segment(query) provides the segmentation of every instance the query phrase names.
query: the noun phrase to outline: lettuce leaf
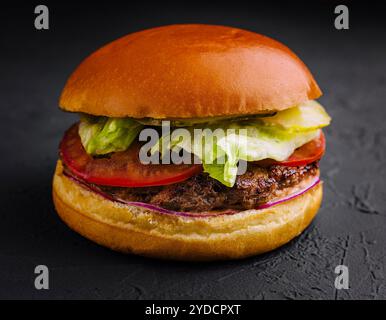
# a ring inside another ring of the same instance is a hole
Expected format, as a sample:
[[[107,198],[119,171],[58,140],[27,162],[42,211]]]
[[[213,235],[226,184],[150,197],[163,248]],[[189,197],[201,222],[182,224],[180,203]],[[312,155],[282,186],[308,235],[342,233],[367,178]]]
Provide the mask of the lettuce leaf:
[[[269,158],[279,161],[287,159],[297,148],[319,136],[320,130],[315,130],[299,133],[290,133],[278,128],[272,127],[268,129],[263,127],[248,127],[246,133],[242,133],[227,135],[225,138],[218,141],[217,148],[220,148],[225,154],[225,163],[221,165],[217,163],[211,164],[206,164],[203,158],[204,167],[204,171],[208,173],[212,177],[218,180],[226,186],[231,187],[234,185],[237,176],[238,168],[238,164],[240,160],[249,161],[257,161]]]
[[[269,158],[279,161],[285,160],[293,153],[295,149],[312,140],[319,136],[320,132],[319,129],[302,132],[294,132],[285,130],[278,126],[253,125],[242,123],[232,123],[226,127],[221,128],[226,132],[222,135],[216,135],[214,127],[211,134],[206,129],[200,134],[190,128],[191,136],[196,138],[191,142],[177,137],[167,136],[162,137],[150,152],[161,152],[161,154],[167,150],[171,150],[176,147],[182,148],[196,155],[201,161],[205,171],[213,178],[230,187],[234,185],[238,172],[238,165],[240,160],[247,161],[257,161]]]
[[[261,118],[261,122],[266,125],[270,125],[279,126],[286,130],[293,131],[303,131],[312,130],[324,127],[330,124],[331,119],[321,104],[316,101],[308,101],[300,105],[284,110],[277,113],[274,116]]]
[[[328,125],[331,119],[322,106],[315,101],[309,101],[301,105],[278,112],[274,116],[256,117],[245,119],[236,118],[230,119],[225,118],[205,123],[190,123],[190,127],[180,128],[190,133],[186,138],[173,132],[167,136],[162,136],[152,148],[151,153],[157,152],[161,153],[183,149],[192,154],[202,162],[205,171],[213,178],[230,187],[234,185],[237,175],[240,171],[239,162],[257,161],[269,158],[279,161],[285,160],[293,153],[295,149],[316,138],[320,133],[320,128]],[[145,125],[137,121],[129,118],[83,117],[79,126],[79,133],[83,145],[89,154],[97,155],[126,150]]]
[[[97,155],[101,155],[113,152],[122,151],[126,150],[130,145],[144,126],[129,118],[118,118],[96,117],[83,117],[80,122],[79,127],[79,133],[83,146],[88,154]]]

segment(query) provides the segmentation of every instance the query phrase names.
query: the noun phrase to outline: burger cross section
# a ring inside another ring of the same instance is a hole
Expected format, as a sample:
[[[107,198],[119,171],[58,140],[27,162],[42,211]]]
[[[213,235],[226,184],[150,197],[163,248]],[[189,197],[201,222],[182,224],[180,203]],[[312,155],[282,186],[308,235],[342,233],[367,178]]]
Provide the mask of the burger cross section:
[[[322,183],[319,178],[319,162],[325,151],[325,137],[321,129],[332,121],[324,108],[316,100],[322,93],[307,67],[290,49],[273,39],[248,31],[229,27],[205,25],[172,25],[142,31],[125,36],[97,50],[81,63],[67,81],[59,102],[62,110],[79,113],[80,121],[67,130],[60,144],[58,161],[53,181],[53,197],[57,213],[69,227],[93,241],[118,251],[168,259],[199,260],[237,259],[273,250],[299,235],[309,224],[318,211],[322,198]],[[169,126],[165,133],[164,123]]]

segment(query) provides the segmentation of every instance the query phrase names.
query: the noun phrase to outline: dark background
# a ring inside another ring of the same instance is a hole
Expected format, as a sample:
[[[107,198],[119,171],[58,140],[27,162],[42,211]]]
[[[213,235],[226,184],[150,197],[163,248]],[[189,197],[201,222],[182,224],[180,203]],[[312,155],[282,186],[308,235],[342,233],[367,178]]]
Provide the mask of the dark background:
[[[375,2],[366,1],[366,6],[350,5],[350,30],[337,31],[334,27],[334,7],[341,2],[324,1],[311,4],[302,2],[258,2],[253,4],[237,1],[231,5],[224,2],[162,2],[122,3],[109,1],[104,4],[89,2],[57,4],[45,1],[50,10],[50,31],[34,30],[34,8],[39,2],[27,4],[20,2],[1,10],[0,92],[1,118],[0,251],[0,298],[29,298],[148,299],[216,298],[231,299],[386,299],[385,263],[386,259],[386,171],[385,167],[386,151],[386,37],[385,8]],[[310,68],[325,94],[320,100],[333,118],[333,124],[325,130],[328,146],[327,153],[321,164],[325,190],[324,202],[318,216],[305,233],[287,245],[271,253],[240,261],[201,263],[168,262],[119,254],[93,244],[70,230],[56,217],[51,198],[51,180],[57,157],[57,147],[64,130],[78,117],[58,110],[58,99],[67,77],[82,59],[102,45],[128,33],[146,28],[174,23],[199,23],[222,24],[239,27],[265,34],[283,42],[295,51]],[[34,287],[34,267],[40,264],[48,265],[50,272],[50,289],[38,291]],[[346,264],[350,272],[350,290],[334,290],[335,265]]]

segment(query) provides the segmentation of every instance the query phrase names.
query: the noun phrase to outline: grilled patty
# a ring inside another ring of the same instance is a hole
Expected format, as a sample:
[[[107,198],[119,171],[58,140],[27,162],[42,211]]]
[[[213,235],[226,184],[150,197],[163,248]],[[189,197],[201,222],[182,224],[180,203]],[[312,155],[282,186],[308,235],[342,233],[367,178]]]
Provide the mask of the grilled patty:
[[[304,166],[292,167],[277,165],[273,165],[266,167],[262,167],[252,164],[248,164],[248,169],[246,173],[237,177],[235,185],[231,188],[225,186],[205,173],[201,173],[192,177],[185,181],[178,183],[164,186],[131,188],[125,187],[113,187],[97,185],[92,185],[113,198],[118,200],[143,202],[153,204],[168,209],[177,211],[198,212],[203,212],[215,210],[231,209],[244,210],[256,208],[258,206],[276,199],[284,189],[294,187],[305,179],[317,175],[318,165],[318,161]]]

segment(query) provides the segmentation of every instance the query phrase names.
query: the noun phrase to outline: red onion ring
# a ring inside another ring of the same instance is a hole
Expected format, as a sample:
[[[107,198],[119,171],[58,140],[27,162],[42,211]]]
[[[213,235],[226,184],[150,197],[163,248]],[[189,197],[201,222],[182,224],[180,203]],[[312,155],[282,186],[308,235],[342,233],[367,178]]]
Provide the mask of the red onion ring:
[[[268,202],[257,207],[256,210],[268,208],[275,205],[291,200],[303,194],[307,191],[311,189],[320,183],[320,179],[319,177],[315,177],[308,186],[298,191],[280,199],[275,201],[269,202]]]
[[[195,213],[193,212],[182,212],[170,210],[154,205],[148,203],[129,201],[114,198],[106,193],[102,191],[98,188],[88,184],[82,180],[69,174],[64,171],[64,175],[75,182],[84,187],[108,200],[119,203],[127,205],[140,207],[154,211],[163,214],[167,214],[180,216],[187,217],[201,218],[235,214],[241,212],[240,210],[230,210],[206,212]],[[266,203],[261,205],[253,210],[259,210],[268,208],[273,206],[293,199],[303,194],[314,187],[320,183],[319,177],[315,177],[309,185],[302,189],[278,200]]]

